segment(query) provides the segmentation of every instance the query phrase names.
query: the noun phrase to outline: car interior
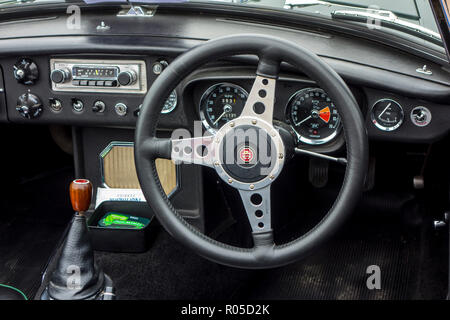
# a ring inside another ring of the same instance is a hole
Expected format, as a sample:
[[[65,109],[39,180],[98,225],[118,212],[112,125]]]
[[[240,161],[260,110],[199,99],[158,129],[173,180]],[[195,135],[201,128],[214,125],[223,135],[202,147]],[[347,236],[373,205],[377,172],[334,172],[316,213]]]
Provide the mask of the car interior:
[[[447,163],[450,140],[450,65],[447,48],[450,37],[446,1],[411,0],[399,1],[210,0],[122,1],[92,0],[0,0],[0,138],[2,142],[0,201],[0,300],[444,300],[448,298],[449,266],[450,168]]]

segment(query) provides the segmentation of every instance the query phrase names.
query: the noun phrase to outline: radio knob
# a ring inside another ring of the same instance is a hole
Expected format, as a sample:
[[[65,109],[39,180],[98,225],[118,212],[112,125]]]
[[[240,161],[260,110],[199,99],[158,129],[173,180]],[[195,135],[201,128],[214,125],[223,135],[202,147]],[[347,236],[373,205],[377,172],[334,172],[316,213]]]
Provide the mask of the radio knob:
[[[60,69],[56,69],[52,71],[50,77],[52,82],[57,83],[62,83],[66,81],[70,78],[70,73],[68,70]]]
[[[123,71],[125,72],[120,72],[117,79],[119,83],[121,86],[125,86],[133,84],[136,81],[137,77],[135,72],[133,71]]]

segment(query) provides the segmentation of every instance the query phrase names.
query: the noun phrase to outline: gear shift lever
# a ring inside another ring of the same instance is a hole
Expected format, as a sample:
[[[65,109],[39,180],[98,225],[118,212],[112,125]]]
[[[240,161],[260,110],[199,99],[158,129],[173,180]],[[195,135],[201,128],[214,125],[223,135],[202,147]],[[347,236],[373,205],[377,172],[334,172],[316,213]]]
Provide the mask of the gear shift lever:
[[[70,197],[73,209],[76,213],[71,224],[67,237],[57,256],[54,270],[50,271],[49,282],[41,298],[45,300],[49,299],[54,300],[109,300],[115,297],[111,279],[95,264],[94,257],[94,253],[90,242],[85,214],[89,207],[91,202],[92,192],[92,185],[90,181],[85,179],[76,179],[70,185]]]
[[[92,185],[90,181],[85,179],[77,179],[72,181],[70,185],[70,197],[72,205],[74,211],[81,215],[84,215],[84,212],[88,210],[91,202],[92,194]]]

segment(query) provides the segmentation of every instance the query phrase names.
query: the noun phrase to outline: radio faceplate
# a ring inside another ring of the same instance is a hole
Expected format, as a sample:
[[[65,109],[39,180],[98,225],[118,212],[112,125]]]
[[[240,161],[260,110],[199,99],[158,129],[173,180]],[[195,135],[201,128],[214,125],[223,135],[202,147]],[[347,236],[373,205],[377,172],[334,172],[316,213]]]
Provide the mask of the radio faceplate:
[[[50,59],[50,72],[53,91],[76,92],[128,93],[135,94],[145,94],[147,91],[147,78],[145,61],[141,60],[102,60],[80,59]]]

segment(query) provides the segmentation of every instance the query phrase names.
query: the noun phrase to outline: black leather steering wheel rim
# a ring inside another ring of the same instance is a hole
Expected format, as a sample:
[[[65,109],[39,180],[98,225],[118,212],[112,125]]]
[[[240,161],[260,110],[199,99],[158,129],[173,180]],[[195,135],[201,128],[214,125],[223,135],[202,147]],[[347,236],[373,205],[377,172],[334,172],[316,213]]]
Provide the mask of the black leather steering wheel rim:
[[[243,268],[270,268],[288,264],[304,257],[332,236],[352,212],[362,192],[368,162],[368,140],[362,114],[352,93],[340,76],[316,55],[293,43],[265,35],[236,35],[211,40],[186,52],[173,61],[155,81],[145,97],[135,131],[135,159],[138,176],[142,190],[146,199],[162,225],[174,238],[210,260],[226,265]],[[219,242],[204,235],[184,220],[176,211],[163,191],[158,176],[154,160],[159,157],[170,158],[170,141],[156,138],[157,123],[165,100],[176,86],[191,73],[204,64],[226,57],[241,54],[257,54],[260,60],[257,73],[268,77],[277,76],[279,63],[283,61],[292,65],[312,79],[323,89],[334,102],[341,116],[347,147],[347,165],[342,187],[333,206],[321,221],[312,229],[301,237],[286,244],[276,246],[262,235],[257,246],[251,249],[235,247]]]

